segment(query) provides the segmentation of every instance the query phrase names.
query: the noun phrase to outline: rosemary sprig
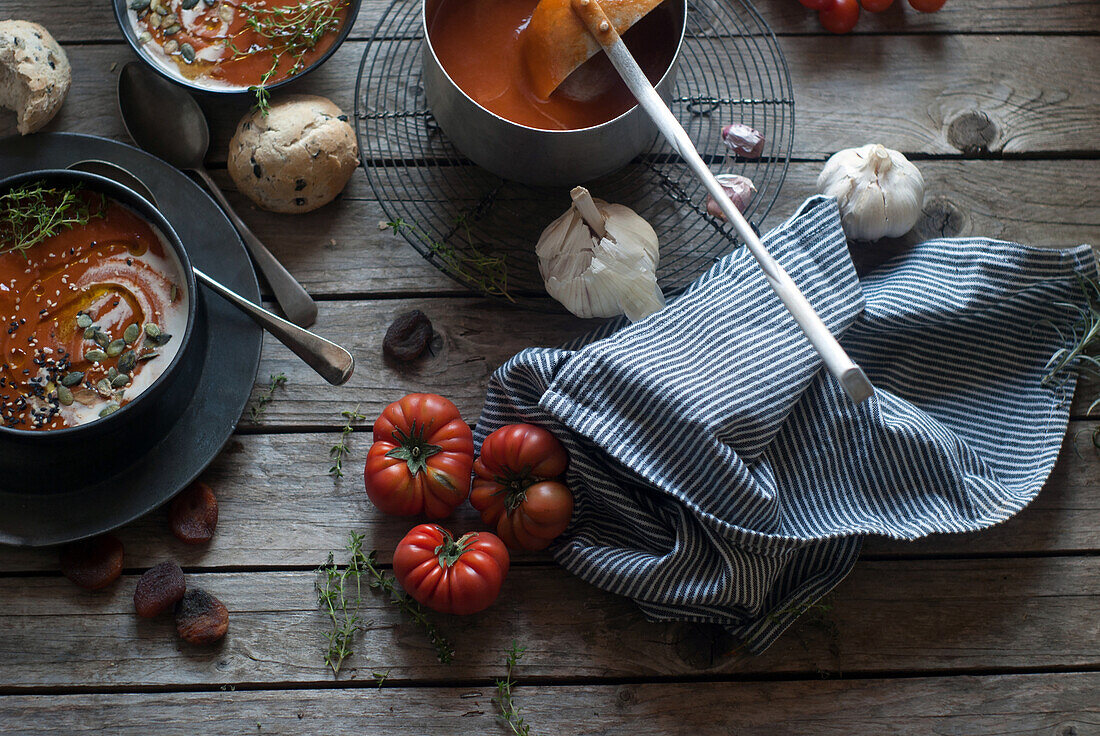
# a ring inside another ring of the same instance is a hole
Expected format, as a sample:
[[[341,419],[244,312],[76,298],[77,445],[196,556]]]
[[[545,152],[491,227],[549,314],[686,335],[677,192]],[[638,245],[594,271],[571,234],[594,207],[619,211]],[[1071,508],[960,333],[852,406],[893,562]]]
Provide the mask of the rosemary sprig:
[[[468,253],[459,252],[451,245],[434,239],[413,223],[406,222],[401,218],[384,223],[395,235],[406,231],[426,245],[430,252],[438,258],[448,271],[472,286],[490,295],[502,296],[510,301],[515,301],[508,290],[506,257],[500,256],[491,256],[484,253],[475,245],[466,215],[461,215],[455,219],[455,228],[462,228],[469,249]]]
[[[514,682],[512,675],[515,668],[526,651],[526,647],[521,647],[513,640],[511,648],[507,651],[506,672],[504,679],[500,679],[495,682],[497,693],[493,700],[500,712],[498,718],[508,727],[515,736],[529,736],[530,728],[513,700],[512,689]]]
[[[1084,277],[1079,277],[1079,284],[1084,296],[1084,305],[1061,302],[1056,305],[1068,307],[1078,312],[1079,317],[1072,327],[1070,335],[1066,335],[1050,320],[1042,321],[1055,330],[1063,340],[1064,346],[1054,353],[1045,366],[1046,372],[1041,381],[1044,386],[1051,386],[1064,379],[1068,368],[1075,365],[1086,375],[1100,376],[1100,282]],[[1100,403],[1100,396],[1089,405],[1086,413],[1091,413]]]
[[[287,382],[287,377],[282,373],[277,374],[271,374],[269,377],[270,382],[268,387],[260,392],[251,404],[249,409],[250,417],[253,422],[258,422],[262,416],[266,411],[267,406],[272,400],[276,389],[284,386]]]
[[[367,419],[366,415],[359,412],[358,404],[354,410],[342,410],[341,415],[347,419],[341,433],[338,442],[331,447],[329,453],[333,463],[329,470],[329,474],[336,478],[343,478],[342,465],[343,460],[350,452],[348,441],[350,436],[354,431],[353,422]]]
[[[65,230],[87,224],[91,219],[105,217],[106,198],[100,194],[100,205],[94,209],[86,197],[81,196],[79,185],[68,187],[48,187],[41,181],[11,189],[0,196],[0,254],[19,251],[24,254],[30,248]]]
[[[336,30],[340,23],[340,12],[346,5],[345,0],[301,0],[297,5],[268,7],[251,3],[242,3],[240,8],[247,16],[246,26],[258,35],[268,40],[273,56],[272,65],[263,75],[259,84],[249,88],[257,97],[256,108],[266,115],[269,105],[267,84],[277,72],[284,55],[288,56],[294,61],[285,76],[294,76],[305,68],[305,54],[314,48],[325,34]],[[227,39],[226,44],[234,53],[234,59],[251,54],[253,49],[240,50],[234,44],[232,39]]]

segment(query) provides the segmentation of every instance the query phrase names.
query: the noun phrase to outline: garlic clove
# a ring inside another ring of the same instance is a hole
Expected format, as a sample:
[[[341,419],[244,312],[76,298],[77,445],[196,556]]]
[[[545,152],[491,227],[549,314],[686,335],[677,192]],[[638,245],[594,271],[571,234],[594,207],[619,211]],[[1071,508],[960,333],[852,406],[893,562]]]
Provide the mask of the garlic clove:
[[[723,143],[734,153],[744,158],[756,159],[761,156],[766,140],[760,132],[749,126],[741,123],[734,123],[725,126],[721,132]]]
[[[728,197],[742,214],[747,208],[756,192],[757,191],[751,179],[740,175],[724,174],[715,177]],[[723,220],[728,219],[719,205],[709,194],[706,201],[706,210],[708,214]]]

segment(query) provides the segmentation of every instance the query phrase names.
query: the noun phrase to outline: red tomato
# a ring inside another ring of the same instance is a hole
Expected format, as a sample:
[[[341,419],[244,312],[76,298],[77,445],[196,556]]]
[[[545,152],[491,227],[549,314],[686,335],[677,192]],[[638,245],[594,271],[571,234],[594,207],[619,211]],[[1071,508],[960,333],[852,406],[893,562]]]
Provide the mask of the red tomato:
[[[860,0],[863,9],[869,12],[882,12],[889,8],[892,4],[894,0]]]
[[[555,480],[565,472],[568,456],[563,446],[550,432],[529,424],[503,426],[488,436],[482,446],[481,456],[474,463],[475,478],[470,498],[472,505],[480,512],[483,522],[493,527],[510,549],[538,550],[546,547],[565,530],[572,516],[573,502],[572,494],[564,484]]]
[[[910,6],[921,12],[930,13],[939,11],[945,3],[945,0],[909,0]]]
[[[828,6],[819,11],[819,19],[822,26],[827,30],[835,34],[844,34],[850,32],[857,23],[860,11],[858,0],[833,0]]]
[[[812,10],[821,10],[829,4],[831,0],[798,0],[805,7]]]
[[[461,418],[458,409],[449,400],[434,394],[410,394],[388,406],[373,425],[374,444],[369,450],[364,471],[365,486],[368,497],[382,512],[398,515],[424,514],[431,518],[443,518],[466,499],[469,493],[474,450],[471,429]]]
[[[448,530],[433,524],[422,524],[411,529],[398,545],[393,556],[394,575],[402,586],[417,602],[442,613],[465,615],[480,612],[493,603],[498,596],[510,563],[508,551],[500,539],[490,532],[470,532],[456,541]]]

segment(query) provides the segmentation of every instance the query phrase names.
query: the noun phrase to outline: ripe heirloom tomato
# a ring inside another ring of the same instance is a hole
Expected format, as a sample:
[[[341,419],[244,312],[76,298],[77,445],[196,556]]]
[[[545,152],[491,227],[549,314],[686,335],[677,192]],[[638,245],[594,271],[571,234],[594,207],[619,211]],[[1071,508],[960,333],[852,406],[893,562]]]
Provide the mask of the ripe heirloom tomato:
[[[877,13],[887,10],[892,4],[894,0],[860,0],[863,9],[869,12]]]
[[[430,518],[443,518],[468,497],[474,449],[471,431],[452,402],[437,394],[409,394],[388,406],[373,425],[374,443],[368,453],[364,471],[365,486],[368,497],[384,513],[399,515],[425,514]]]
[[[493,603],[498,596],[510,564],[509,553],[500,539],[490,532],[471,532],[455,540],[448,530],[433,524],[421,524],[410,530],[397,546],[393,558],[394,575],[407,593],[418,602],[441,613],[464,615],[480,612]]]
[[[564,474],[568,460],[564,447],[549,431],[529,424],[516,424],[502,427],[488,436],[482,446],[481,455],[474,463],[475,478],[470,498],[472,505],[480,512],[483,522],[494,528],[510,549],[542,550],[567,527],[573,512],[573,497],[567,486],[555,479]]]
[[[856,25],[860,12],[860,6],[858,0],[833,0],[827,6],[819,11],[819,21],[824,28],[833,34],[844,34],[850,32]]]

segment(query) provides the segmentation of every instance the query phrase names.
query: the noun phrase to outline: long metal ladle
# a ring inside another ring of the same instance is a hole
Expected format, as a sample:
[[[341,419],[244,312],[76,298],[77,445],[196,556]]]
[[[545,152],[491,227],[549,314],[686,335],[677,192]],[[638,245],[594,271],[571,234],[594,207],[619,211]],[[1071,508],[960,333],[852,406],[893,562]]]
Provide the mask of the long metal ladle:
[[[297,355],[327,381],[334,385],[342,385],[350,379],[354,369],[354,358],[346,349],[290,322],[244,298],[192,265],[192,270],[198,280],[217,294],[242,310],[289,349]],[[123,167],[102,160],[87,160],[70,164],[69,169],[95,174],[111,179],[132,190],[159,209],[155,196],[137,176]]]
[[[874,395],[874,388],[864,373],[847,354],[791,278],[767,250],[755,232],[727,195],[697,151],[693,142],[644,74],[597,0],[571,0],[573,10],[603,49],[620,75],[642,107],[656,124],[661,132],[704,185],[712,198],[719,206],[763,271],[769,283],[819,354],[829,371],[838,379],[854,403],[859,403]]]
[[[191,171],[198,175],[237,229],[257,266],[270,285],[277,302],[289,320],[303,327],[309,327],[316,321],[317,306],[305,290],[242,221],[204,167],[204,161],[209,145],[209,128],[202,110],[190,94],[149,70],[141,62],[131,61],[121,68],[118,81],[118,101],[123,124],[132,139],[142,148],[177,168]]]

